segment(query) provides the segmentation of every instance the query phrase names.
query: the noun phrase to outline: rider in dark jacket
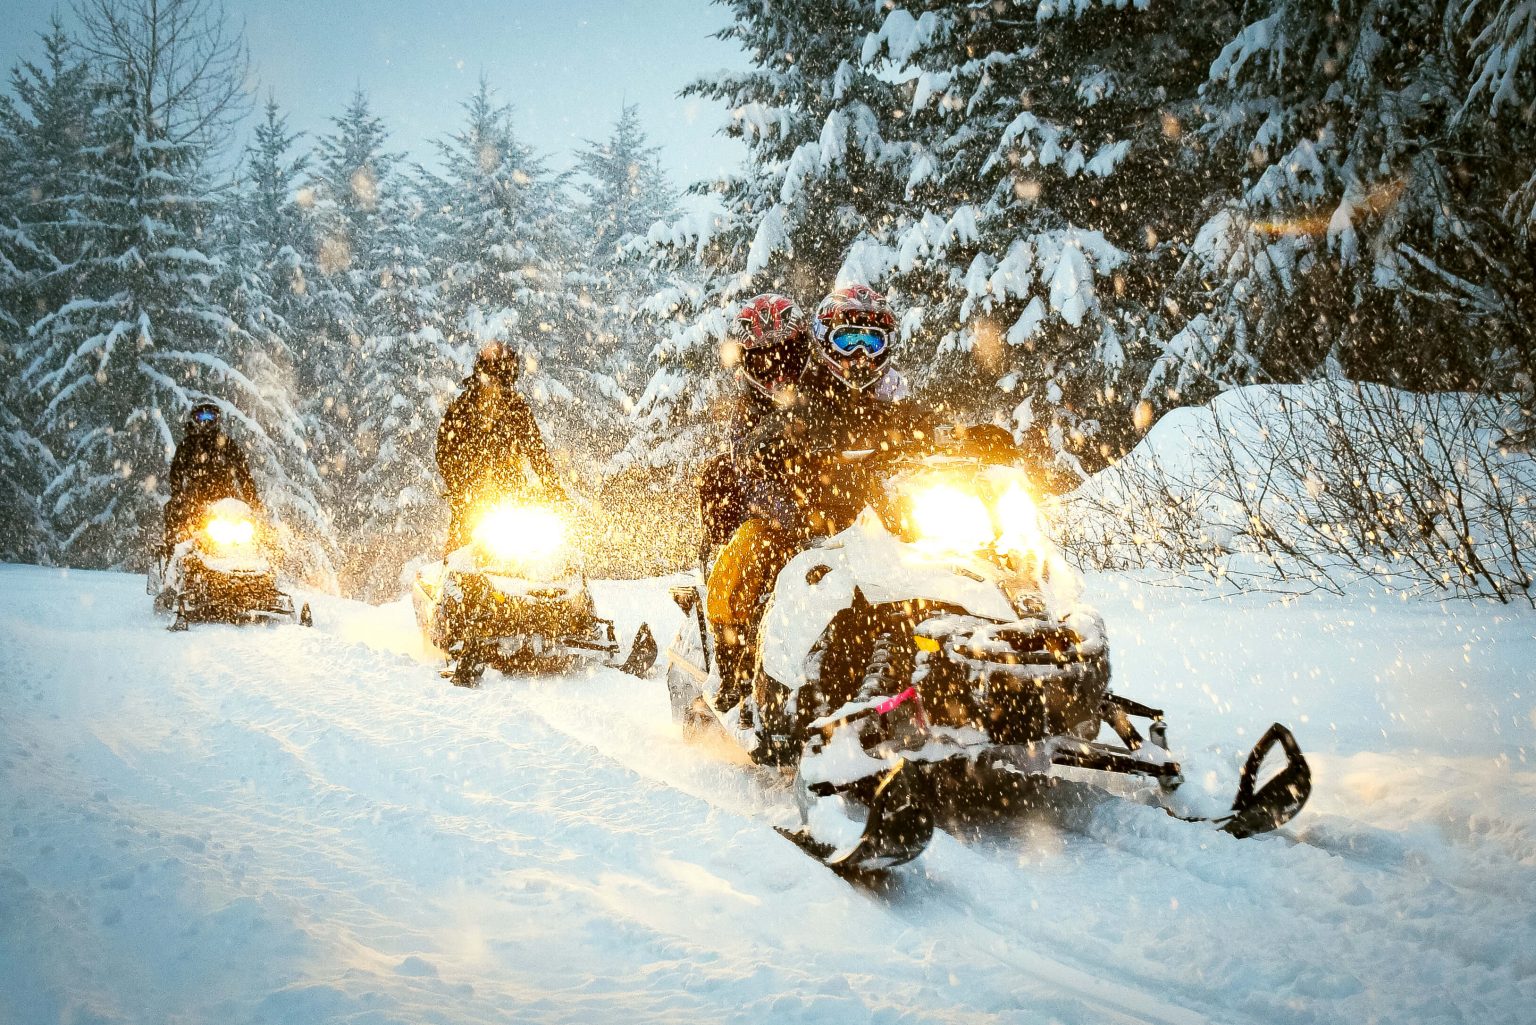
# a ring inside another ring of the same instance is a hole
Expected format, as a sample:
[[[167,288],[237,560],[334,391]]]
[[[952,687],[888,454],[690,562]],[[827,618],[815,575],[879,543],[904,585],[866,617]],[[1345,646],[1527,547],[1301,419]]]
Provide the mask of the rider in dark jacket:
[[[168,480],[170,497],[164,509],[165,543],[171,548],[195,531],[203,509],[220,499],[237,498],[259,511],[260,502],[246,456],[237,444],[222,431],[220,408],[212,403],[200,403],[190,411],[185,434],[173,457]]]
[[[848,493],[813,454],[880,447],[933,437],[932,418],[892,396],[891,346],[896,328],[895,317],[884,297],[862,285],[834,291],[819,305],[813,320],[810,364],[800,378],[797,402],[768,411],[733,448],[743,477],[755,482],[747,512],[712,566],[707,588],[707,613],[714,635],[723,688],[718,700],[723,711],[746,695],[755,666],[755,632],[778,572],[811,536],[821,536],[846,527],[867,497]]]
[[[810,335],[805,316],[792,299],[779,293],[764,293],[746,301],[731,325],[729,340],[739,354],[737,369],[741,386],[728,414],[724,433],[725,451],[707,462],[701,469],[699,492],[706,553],[723,546],[746,519],[753,516],[782,517],[788,510],[750,460],[744,447],[750,444],[761,422],[778,414],[789,416],[803,403],[796,387],[809,355]]]
[[[536,476],[545,497],[561,501],[566,497],[531,409],[516,388],[521,366],[520,354],[500,342],[482,348],[459,396],[450,405],[437,432],[437,464],[446,486],[451,513],[447,553],[469,542],[469,516],[477,503],[491,497],[531,493],[528,469]]]

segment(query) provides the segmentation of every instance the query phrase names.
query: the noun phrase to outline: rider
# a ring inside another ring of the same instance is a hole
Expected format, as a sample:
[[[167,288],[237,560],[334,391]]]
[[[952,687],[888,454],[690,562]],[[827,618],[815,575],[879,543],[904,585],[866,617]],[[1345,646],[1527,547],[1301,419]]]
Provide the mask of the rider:
[[[439,471],[445,482],[451,511],[447,549],[448,554],[469,542],[469,514],[487,494],[528,493],[530,483],[527,470],[531,467],[548,499],[564,500],[565,495],[531,409],[516,388],[522,361],[518,351],[497,340],[481,349],[460,393],[449,406],[438,431],[436,454]]]
[[[244,501],[255,511],[261,508],[256,487],[244,451],[221,429],[220,407],[210,401],[194,405],[189,414],[184,437],[174,453],[168,480],[170,496],[164,510],[165,544],[170,549],[197,529],[197,520],[205,507],[221,499],[234,498]]]
[[[717,704],[724,711],[747,694],[755,667],[755,633],[777,574],[809,538],[843,528],[866,497],[843,494],[810,453],[876,447],[933,436],[930,419],[895,398],[898,380],[890,361],[897,320],[885,297],[863,285],[834,290],[818,307],[811,324],[813,354],[800,382],[801,402],[769,411],[735,447],[737,460],[755,478],[757,498],[716,560],[707,585],[707,608],[722,685]]]
[[[803,312],[791,298],[779,293],[764,293],[747,300],[731,323],[729,338],[739,353],[738,378],[743,384],[730,410],[725,437],[730,449],[705,463],[700,474],[700,503],[706,553],[725,544],[748,515],[750,508],[774,501],[774,496],[762,487],[762,479],[738,458],[737,448],[770,413],[794,408],[801,400],[796,387],[810,353],[810,332]]]

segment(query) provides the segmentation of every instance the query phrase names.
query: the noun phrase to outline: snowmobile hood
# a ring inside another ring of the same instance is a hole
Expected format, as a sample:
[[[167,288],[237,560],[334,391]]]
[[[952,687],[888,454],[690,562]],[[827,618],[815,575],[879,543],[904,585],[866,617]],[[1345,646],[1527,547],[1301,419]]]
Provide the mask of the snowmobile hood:
[[[806,658],[834,616],[851,603],[855,587],[873,604],[920,598],[946,602],[977,616],[1006,622],[1018,618],[999,584],[997,570],[980,560],[928,553],[891,535],[873,512],[867,509],[853,525],[824,543],[798,554],[779,575],[761,630],[763,666],[773,678],[795,690],[803,681]]]

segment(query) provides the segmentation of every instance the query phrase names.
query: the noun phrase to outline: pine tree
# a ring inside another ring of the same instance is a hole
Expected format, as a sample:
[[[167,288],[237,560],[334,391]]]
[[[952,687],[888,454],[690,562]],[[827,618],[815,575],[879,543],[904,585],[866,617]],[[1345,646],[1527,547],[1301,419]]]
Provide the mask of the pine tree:
[[[30,325],[22,381],[45,399],[38,426],[61,465],[44,496],[59,537],[59,558],[73,565],[109,567],[142,563],[145,535],[157,532],[164,476],[182,414],[194,402],[212,398],[234,415],[250,397],[250,384],[228,361],[241,346],[240,330],[211,294],[221,264],[203,245],[212,207],[205,163],[210,146],[238,98],[243,51],[223,35],[223,25],[184,3],[118,8],[98,4],[83,10],[86,46],[99,76],[91,125],[80,151],[83,164],[74,204],[83,216],[77,257],[59,272],[67,299]]]
[[[361,410],[357,399],[366,359],[366,303],[382,271],[368,262],[380,252],[379,237],[386,231],[380,198],[394,183],[399,156],[386,150],[387,131],[359,89],[341,116],[331,118],[335,131],[318,139],[308,182],[298,195],[308,219],[310,249],[303,254],[317,271],[308,284],[311,304],[304,322],[307,341],[298,354],[303,413],[311,429],[316,463],[324,481],[324,498],[341,537],[357,539],[367,504],[359,486]]]
[[[461,368],[467,370],[479,348],[493,339],[510,343],[522,353],[525,365],[521,389],[528,395],[558,457],[576,455],[586,464],[576,469],[577,476],[587,476],[595,455],[590,418],[606,401],[594,376],[598,326],[589,301],[583,302],[577,290],[581,281],[564,178],[550,173],[544,159],[515,135],[510,108],[499,103],[485,80],[464,106],[465,122],[459,130],[438,143],[442,174],[422,174],[436,226],[444,309],[452,311],[450,330]]]
[[[321,502],[322,483],[311,456],[308,426],[302,416],[294,347],[307,314],[307,248],[303,223],[294,199],[306,158],[288,156],[298,136],[290,132],[274,101],[269,100],[245,159],[242,177],[234,184],[220,212],[218,238],[225,256],[217,294],[250,343],[239,352],[237,366],[260,400],[245,410],[249,459],[274,521],[288,574],[334,589],[337,542]]]
[[[579,188],[584,200],[581,216],[583,309],[587,310],[594,341],[594,381],[606,402],[600,413],[604,455],[612,455],[627,439],[629,414],[634,410],[634,400],[648,375],[651,337],[641,326],[640,306],[661,284],[660,277],[632,248],[655,222],[671,219],[677,212],[677,197],[658,161],[659,148],[648,145],[636,105],[624,106],[607,141],[590,141],[577,155],[578,167],[586,175]]]
[[[85,64],[55,16],[43,37],[43,61],[24,61],[11,70],[11,94],[0,94],[0,216],[0,559],[47,561],[54,543],[41,495],[58,468],[51,451],[36,435],[35,425],[42,403],[21,381],[20,355],[26,339],[26,328],[41,311],[58,305],[63,300],[61,267],[72,259],[74,243],[72,195],[81,166],[80,149],[91,109]]]
[[[441,519],[433,456],[436,431],[456,367],[437,311],[438,299],[422,237],[428,220],[396,153],[387,149],[388,133],[360,90],[342,115],[334,119],[335,131],[319,140],[311,188],[315,238],[315,329],[301,361],[310,399],[307,415],[315,426],[327,500],[346,549],[345,589],[373,599],[398,594],[400,567],[430,544]]]
[[[1501,205],[1486,186],[1498,179],[1506,129],[1491,118],[1455,116],[1479,91],[1457,56],[1446,5],[1430,0],[1368,0],[1343,6],[1319,0],[1268,0],[1243,6],[1243,27],[1215,58],[1205,95],[1211,121],[1201,130],[1214,162],[1243,168],[1238,194],[1202,230],[1192,272],[1212,285],[1196,298],[1215,309],[1210,323],[1215,336],[1243,334],[1268,344],[1263,360],[1289,377],[1327,361],[1349,375],[1429,390],[1475,386],[1485,378],[1490,340],[1484,328],[1507,321],[1509,298],[1499,284],[1513,269],[1498,257],[1500,226],[1485,215]]]
[[[863,246],[848,258],[871,280],[884,281],[910,304],[902,328],[907,361],[920,367],[914,381],[924,402],[951,405],[963,419],[1002,421],[1022,441],[1078,471],[1100,465],[1132,441],[1132,407],[1160,336],[1179,326],[1161,301],[1194,217],[1213,187],[1190,173],[1199,160],[1186,134],[1194,98],[1227,17],[1224,4],[1142,5],[1019,1],[1007,4],[915,3],[893,9],[865,42],[863,59],[873,73],[903,82],[899,123],[911,143],[904,166],[906,211],[888,243]]]
[[[909,145],[887,135],[887,113],[898,107],[899,84],[871,73],[861,60],[862,38],[880,27],[880,13],[874,5],[846,0],[803,0],[765,5],[744,0],[730,0],[734,21],[718,34],[753,55],[756,68],[699,78],[683,94],[720,101],[731,113],[723,133],[746,142],[749,157],[741,173],[691,190],[715,198],[724,211],[691,210],[648,233],[655,263],[666,273],[665,282],[646,304],[645,311],[661,338],[653,357],[654,372],[635,409],[636,435],[617,464],[671,466],[682,473],[714,450],[707,425],[730,381],[720,365],[730,306],[759,291],[784,291],[811,307],[841,278],[864,281],[866,276],[846,259],[852,248],[886,243],[900,213]]]
[[[1448,15],[1463,63],[1464,92],[1454,119],[1463,131],[1480,128],[1481,159],[1458,178],[1464,186],[1470,180],[1479,183],[1486,204],[1484,222],[1492,239],[1488,250],[1498,265],[1490,282],[1501,294],[1503,313],[1486,331],[1492,335],[1489,386],[1513,395],[1506,442],[1529,451],[1536,450],[1536,141],[1533,137],[1532,105],[1536,103],[1536,0],[1504,0],[1492,5],[1474,0],[1450,0]]]

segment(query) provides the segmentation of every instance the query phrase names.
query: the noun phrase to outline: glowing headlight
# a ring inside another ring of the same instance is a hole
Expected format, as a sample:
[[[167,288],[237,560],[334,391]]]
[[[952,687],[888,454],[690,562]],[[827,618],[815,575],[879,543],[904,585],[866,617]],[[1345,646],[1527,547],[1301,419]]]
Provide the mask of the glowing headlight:
[[[217,517],[210,520],[206,527],[206,533],[217,547],[237,547],[250,543],[255,535],[255,525],[250,519],[234,519]]]
[[[1007,489],[997,500],[995,507],[999,529],[1000,547],[1012,551],[1024,552],[1037,551],[1042,547],[1042,531],[1038,511],[1032,499],[1024,489],[1015,484]]]
[[[547,555],[558,549],[564,540],[565,528],[561,518],[554,512],[546,508],[503,503],[491,507],[484,512],[472,532],[472,539],[493,557],[507,560],[536,558]]]
[[[979,497],[948,485],[934,485],[916,494],[911,501],[911,523],[920,542],[948,550],[969,551],[985,547],[993,541],[994,533],[991,517],[985,504]]]

